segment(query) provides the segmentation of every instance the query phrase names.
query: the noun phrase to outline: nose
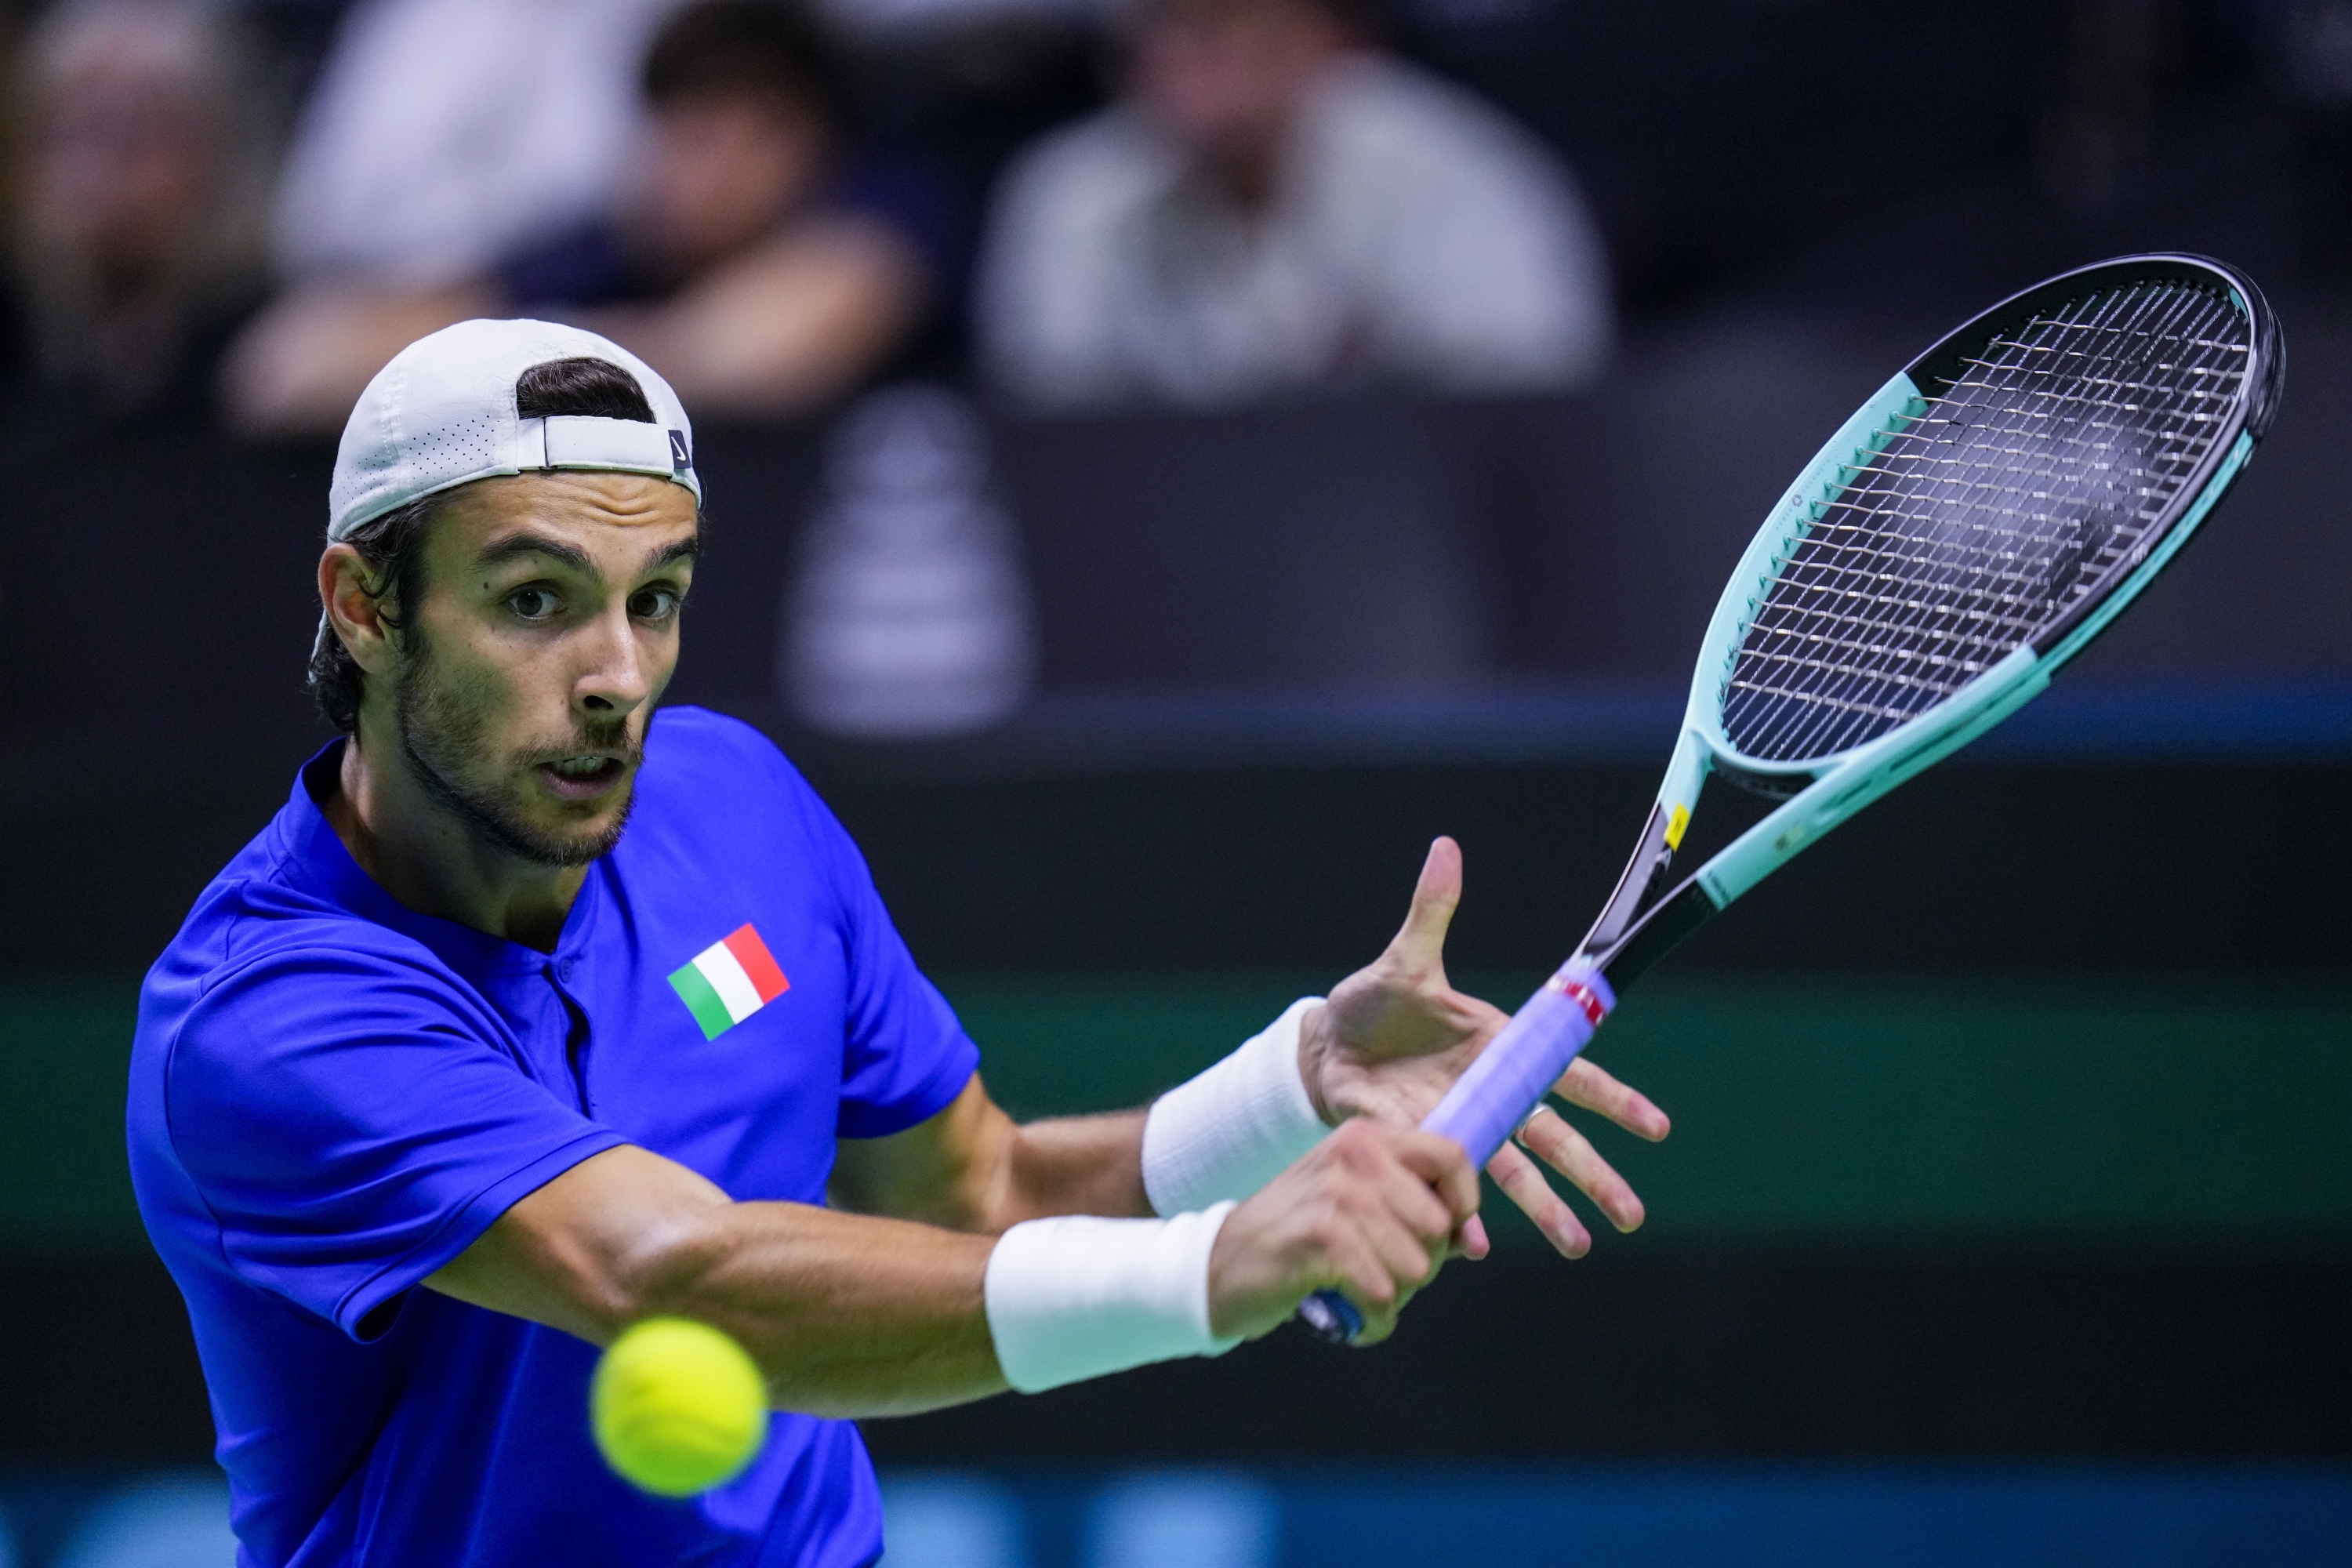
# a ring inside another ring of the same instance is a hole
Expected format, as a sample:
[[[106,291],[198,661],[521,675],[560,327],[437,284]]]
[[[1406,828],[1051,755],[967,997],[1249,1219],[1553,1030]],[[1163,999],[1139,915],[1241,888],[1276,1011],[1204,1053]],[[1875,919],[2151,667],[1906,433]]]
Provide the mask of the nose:
[[[573,686],[573,707],[584,718],[604,723],[626,716],[650,699],[656,680],[652,660],[624,605],[617,605],[583,630],[583,649],[584,664]]]

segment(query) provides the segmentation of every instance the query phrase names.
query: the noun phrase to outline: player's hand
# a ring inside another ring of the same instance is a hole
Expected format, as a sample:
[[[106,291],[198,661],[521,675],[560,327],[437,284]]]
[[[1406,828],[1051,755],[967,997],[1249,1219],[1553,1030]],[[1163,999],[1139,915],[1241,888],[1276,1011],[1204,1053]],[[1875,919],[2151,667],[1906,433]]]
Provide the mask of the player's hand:
[[[1360,1117],[1397,1126],[1416,1126],[1508,1019],[1503,1011],[1453,988],[1444,971],[1443,943],[1462,890],[1462,855],[1452,838],[1439,837],[1431,847],[1402,928],[1376,962],[1345,980],[1301,1022],[1301,1069],[1310,1094],[1327,1122]],[[1642,1224],[1644,1206],[1630,1186],[1563,1117],[1546,1110],[1529,1121],[1517,1144],[1506,1144],[1488,1163],[1486,1172],[1565,1258],[1581,1257],[1591,1247],[1590,1233],[1525,1151],[1530,1151],[1587,1196],[1621,1232]],[[1597,1112],[1638,1136],[1654,1142],[1665,1137],[1671,1125],[1663,1110],[1585,1058],[1578,1058],[1551,1091],[1568,1102]],[[1463,1226],[1455,1246],[1475,1258],[1487,1250],[1484,1227],[1474,1215]]]
[[[1460,1145],[1442,1136],[1363,1120],[1345,1125],[1227,1215],[1213,1248],[1209,1279],[1210,1324],[1218,1337],[1257,1337],[1288,1320],[1307,1296],[1328,1287],[1341,1290],[1362,1310],[1366,1326],[1354,1343],[1370,1344],[1387,1338],[1406,1301],[1436,1274],[1458,1229],[1474,1219],[1478,1200],[1477,1178]]]

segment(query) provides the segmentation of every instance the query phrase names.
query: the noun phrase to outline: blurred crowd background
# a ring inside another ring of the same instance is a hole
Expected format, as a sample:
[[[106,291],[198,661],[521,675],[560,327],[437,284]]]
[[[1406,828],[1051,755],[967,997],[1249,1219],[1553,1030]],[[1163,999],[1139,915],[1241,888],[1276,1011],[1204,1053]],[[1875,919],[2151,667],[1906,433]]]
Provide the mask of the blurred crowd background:
[[[728,582],[706,594],[681,695],[757,708],[813,733],[893,742],[1106,722],[1100,695],[1354,698],[1669,687],[1731,542],[1860,391],[1958,318],[2060,267],[2133,248],[2201,248],[2236,260],[2280,297],[2297,352],[2294,416],[2210,602],[2137,621],[2115,674],[2311,681],[2352,666],[2352,631],[2328,595],[2352,552],[2324,519],[2341,479],[2326,439],[2352,262],[2352,10],[2326,0],[1981,0],[1953,15],[1881,14],[1844,0],[1695,0],[1633,8],[1541,0],[845,0],[526,4],[521,0],[65,0],[17,9],[6,47],[9,268],[0,302],[0,471],[34,513],[70,506],[78,526],[13,529],[0,561],[0,647],[24,719],[66,729],[124,710],[299,714],[280,652],[309,596],[283,567],[310,547],[317,479],[356,391],[398,346],[467,315],[528,312],[589,324],[632,347],[675,382],[702,427]],[[55,585],[91,553],[136,552],[181,589],[124,628]],[[225,636],[224,596],[254,611]]]
[[[975,1028],[999,1098],[1029,1113],[1141,1100],[1378,950],[1431,834],[1462,837],[1470,869],[1457,962],[1502,1002],[1539,976],[1607,888],[1668,744],[1691,650],[1726,569],[1789,477],[1885,374],[1964,317],[2062,268],[2137,248],[2204,251],[2250,270],[2281,311],[2290,363],[2283,423],[2209,540],[2043,704],[1819,851],[1701,940],[1613,1023],[1605,1058],[1678,1116],[1667,1146],[1621,1152],[1654,1219],[1570,1268],[1508,1234],[1496,1260],[1451,1272],[1379,1355],[1348,1359],[1284,1336],[1217,1363],[868,1429],[893,1488],[895,1561],[982,1564],[1397,1563],[1464,1556],[1532,1562],[2352,1562],[2352,927],[2339,895],[2352,871],[2352,0],[23,0],[0,6],[0,1568],[152,1568],[223,1561],[208,1422],[177,1297],[143,1247],[121,1165],[119,1096],[139,972],[325,735],[300,688],[334,437],[361,386],[404,342],[465,317],[523,313],[592,326],[659,368],[695,416],[710,542],[675,692],[767,727],[842,811],[915,947]]]

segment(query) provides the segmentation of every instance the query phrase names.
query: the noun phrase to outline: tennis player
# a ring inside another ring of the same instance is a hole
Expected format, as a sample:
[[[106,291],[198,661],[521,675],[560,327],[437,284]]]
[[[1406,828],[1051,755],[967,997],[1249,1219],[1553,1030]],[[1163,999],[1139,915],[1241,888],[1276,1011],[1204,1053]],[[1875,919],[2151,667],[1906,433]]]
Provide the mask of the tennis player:
[[[864,1564],[882,1547],[876,1483],[851,1417],[907,1413],[1223,1350],[1277,1326],[1310,1290],[1335,1286],[1362,1307],[1377,1341],[1450,1250],[1483,1253],[1475,1177],[1458,1145],[1412,1128],[1502,1020],[1446,984],[1440,950],[1460,884],[1454,847],[1433,847],[1402,933],[1377,962],[1143,1110],[1015,1126],[982,1089],[976,1048],[895,932],[852,841],[782,756],[749,727],[690,707],[658,711],[696,563],[701,497],[687,416],[664,381],[616,345],[580,330],[530,321],[467,321],[413,343],[373,379],[345,426],[333,479],[312,687],[343,736],[303,767],[283,810],[209,887],[144,985],[129,1103],[131,1160],[145,1224],[185,1296],[208,1382],[245,1565]],[[777,1410],[764,1451],[740,1479],[688,1503],[639,1495],[604,1469],[583,1417],[595,1348],[636,1319],[667,1312],[711,1321],[740,1339],[764,1369]],[[1633,1192],[1558,1115],[1545,1115],[1522,1137],[1622,1228],[1642,1218]],[[1524,1152],[1508,1148],[1490,1169],[1566,1254],[1588,1238]],[[1646,1137],[1667,1129],[1648,1101],[1580,1061],[1560,1092]]]

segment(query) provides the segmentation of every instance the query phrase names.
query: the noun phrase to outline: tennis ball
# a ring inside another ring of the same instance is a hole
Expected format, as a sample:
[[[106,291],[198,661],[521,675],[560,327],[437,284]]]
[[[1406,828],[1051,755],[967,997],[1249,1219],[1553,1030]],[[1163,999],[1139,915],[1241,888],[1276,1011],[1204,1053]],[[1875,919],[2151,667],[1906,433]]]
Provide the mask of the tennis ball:
[[[739,1476],[756,1456],[768,1432],[765,1382],[752,1359],[731,1337],[706,1324],[679,1318],[655,1318],[637,1323],[616,1339],[601,1358],[593,1377],[590,1398],[592,1431],[599,1449],[614,1471],[647,1492],[680,1499],[704,1491]]]

